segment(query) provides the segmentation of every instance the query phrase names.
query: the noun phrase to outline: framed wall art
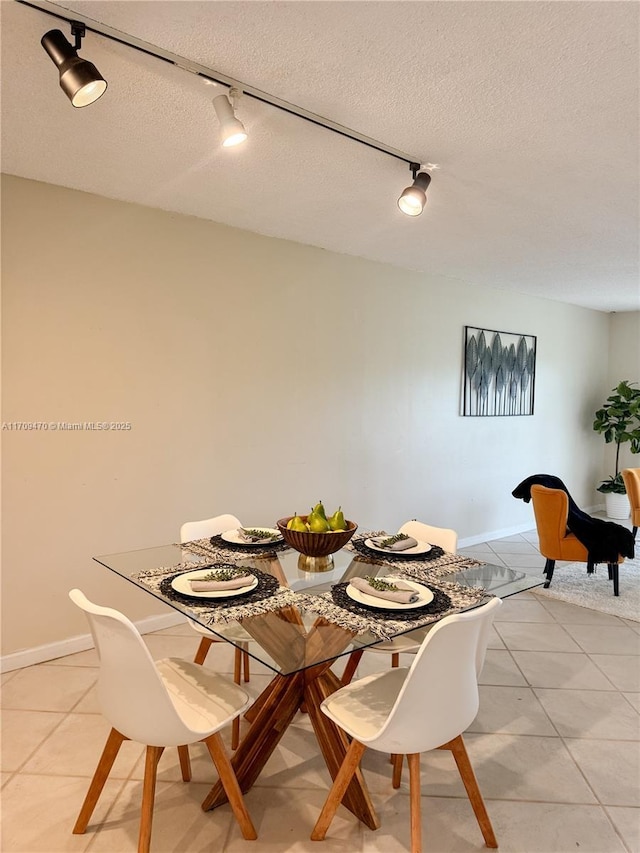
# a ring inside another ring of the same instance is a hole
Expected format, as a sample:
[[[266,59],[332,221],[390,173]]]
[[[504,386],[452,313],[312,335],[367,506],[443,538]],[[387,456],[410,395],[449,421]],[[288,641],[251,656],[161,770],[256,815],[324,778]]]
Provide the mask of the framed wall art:
[[[505,332],[469,326],[464,326],[464,363],[463,416],[479,417],[494,416],[514,416],[533,415],[534,409],[536,350],[536,336],[518,333]]]

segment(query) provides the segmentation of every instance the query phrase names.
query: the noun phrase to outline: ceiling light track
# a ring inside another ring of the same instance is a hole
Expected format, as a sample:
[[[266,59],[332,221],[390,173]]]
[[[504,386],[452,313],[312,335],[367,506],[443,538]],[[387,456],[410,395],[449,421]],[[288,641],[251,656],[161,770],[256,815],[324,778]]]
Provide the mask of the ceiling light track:
[[[54,4],[37,0],[14,0],[20,4],[54,17],[69,24],[78,23],[84,24],[86,30],[176,66],[213,82],[242,91],[244,95],[298,117],[409,164],[415,162],[416,158],[349,128],[251,86],[222,74],[216,70],[161,48],[103,24],[80,14],[74,14]]]

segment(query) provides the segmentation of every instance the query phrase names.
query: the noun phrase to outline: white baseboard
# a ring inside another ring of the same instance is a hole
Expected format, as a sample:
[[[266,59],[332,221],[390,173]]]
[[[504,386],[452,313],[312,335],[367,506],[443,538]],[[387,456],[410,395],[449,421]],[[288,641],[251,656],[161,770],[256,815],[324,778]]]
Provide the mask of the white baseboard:
[[[93,640],[90,634],[84,634],[56,642],[22,650],[11,654],[0,657],[0,672],[7,672],[52,660],[65,656],[93,648]],[[141,634],[149,633],[166,628],[172,627],[186,621],[186,617],[174,611],[170,613],[145,618],[135,623]]]
[[[530,531],[535,529],[535,523],[529,522],[522,524],[472,536],[463,538],[458,540],[458,549],[469,547],[478,544]]]
[[[503,538],[509,536],[535,530],[535,522],[532,511],[532,516],[531,521],[511,527],[496,530],[475,535],[458,540],[458,548],[470,547],[477,544]],[[597,505],[584,508],[584,512],[588,514],[604,511],[606,505],[602,504]]]

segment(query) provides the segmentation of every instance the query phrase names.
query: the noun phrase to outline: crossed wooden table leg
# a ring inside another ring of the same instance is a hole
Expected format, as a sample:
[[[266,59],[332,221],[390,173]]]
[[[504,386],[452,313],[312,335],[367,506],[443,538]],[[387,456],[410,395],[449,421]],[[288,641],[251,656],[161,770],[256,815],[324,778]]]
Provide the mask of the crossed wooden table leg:
[[[241,742],[231,761],[243,794],[251,788],[299,709],[303,706],[309,715],[317,740],[331,776],[334,780],[350,745],[347,735],[322,713],[320,705],[324,699],[341,687],[341,682],[329,668],[335,658],[288,675],[276,675],[244,717],[251,722],[251,727]],[[373,807],[365,781],[358,768],[352,779],[342,801],[345,806],[371,830],[379,828],[380,824]],[[321,629],[326,622],[318,620],[305,639],[305,652],[308,660],[313,660],[314,646],[319,649],[327,640]],[[210,810],[226,802],[227,798],[221,783],[217,782],[202,803],[203,810]],[[346,630],[337,647],[331,650],[337,656],[350,642],[351,636]],[[254,631],[245,621],[244,625],[253,635]],[[328,650],[324,645],[322,657],[326,656]],[[259,639],[265,645],[266,636]],[[332,639],[337,636],[333,630]]]

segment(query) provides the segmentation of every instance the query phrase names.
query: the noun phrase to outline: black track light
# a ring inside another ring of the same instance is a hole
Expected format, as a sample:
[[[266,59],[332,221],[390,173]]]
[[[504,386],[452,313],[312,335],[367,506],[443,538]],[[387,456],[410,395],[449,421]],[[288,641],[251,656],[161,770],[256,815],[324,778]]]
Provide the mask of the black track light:
[[[419,172],[420,165],[415,163],[411,163],[410,168],[414,179],[412,185],[404,190],[398,200],[398,205],[401,211],[407,215],[412,216],[417,216],[422,213],[427,200],[426,195],[426,191],[431,181],[431,175],[426,172]]]
[[[77,53],[81,46],[81,40],[85,34],[85,26],[77,22],[71,22],[71,32],[75,39],[75,46],[71,44],[60,30],[51,30],[42,37],[41,44],[58,69],[60,77],[60,85],[74,107],[84,107],[96,101],[105,91],[107,87],[107,83],[98,70],[92,63],[79,57]]]

